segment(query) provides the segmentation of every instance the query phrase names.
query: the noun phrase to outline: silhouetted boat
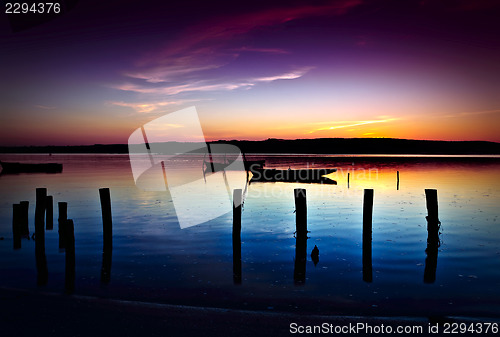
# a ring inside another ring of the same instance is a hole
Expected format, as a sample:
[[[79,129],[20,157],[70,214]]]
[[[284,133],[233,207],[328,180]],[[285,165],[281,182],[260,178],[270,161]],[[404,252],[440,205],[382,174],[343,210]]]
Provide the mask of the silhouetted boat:
[[[226,162],[224,163],[213,162],[204,160],[204,171],[205,173],[212,172],[217,172],[225,170],[231,163]],[[263,167],[265,163],[265,160],[258,160],[254,161],[244,161],[244,166],[246,171],[250,171],[253,169],[258,169]]]
[[[337,182],[324,176],[337,171],[334,169],[289,169],[285,170],[275,169],[253,168],[251,171],[253,175],[251,181],[252,182],[287,182],[308,183],[337,184]]]
[[[58,173],[62,172],[63,165],[58,163],[29,163],[7,162],[0,162],[2,169],[1,174],[29,173]]]

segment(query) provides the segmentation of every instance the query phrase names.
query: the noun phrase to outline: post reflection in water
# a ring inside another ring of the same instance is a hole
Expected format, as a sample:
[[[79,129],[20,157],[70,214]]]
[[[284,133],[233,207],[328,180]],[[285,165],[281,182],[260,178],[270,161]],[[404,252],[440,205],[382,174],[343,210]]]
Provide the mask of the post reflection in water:
[[[363,273],[363,281],[370,283],[373,281],[372,260],[372,233],[371,228],[366,228],[364,225],[363,232],[362,257]]]
[[[307,240],[308,238],[306,234],[301,234],[297,233],[296,238],[295,258],[294,269],[294,281],[295,285],[302,285],[305,283],[306,273],[307,248]]]
[[[104,248],[103,251],[102,258],[101,277],[100,282],[101,280],[101,284],[108,284],[110,281],[111,275],[112,255],[112,248]]]
[[[233,258],[233,280],[234,284],[241,284],[242,280],[242,274],[241,251],[241,215],[242,193],[242,189],[235,189],[233,192],[233,229],[232,236]]]
[[[436,274],[438,254],[438,250],[440,246],[439,232],[440,226],[440,222],[436,219],[433,220],[428,217],[427,220],[427,229],[428,233],[427,242],[427,247],[425,251],[427,256],[425,262],[424,279],[424,283],[434,283],[436,279]]]
[[[70,220],[65,220],[64,226],[65,236],[65,290],[67,294],[71,294],[74,292],[75,284],[75,248],[74,225],[73,220],[69,219]]]

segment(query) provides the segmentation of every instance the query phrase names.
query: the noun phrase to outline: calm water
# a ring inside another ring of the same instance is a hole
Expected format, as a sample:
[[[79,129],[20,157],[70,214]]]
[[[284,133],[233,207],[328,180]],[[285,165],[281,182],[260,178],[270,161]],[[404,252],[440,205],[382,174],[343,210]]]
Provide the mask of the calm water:
[[[266,166],[280,168],[335,167],[339,170],[330,176],[339,184],[327,185],[281,183],[253,183],[247,187],[243,209],[241,238],[242,284],[233,283],[232,213],[228,213],[198,226],[180,229],[169,192],[144,191],[136,187],[127,155],[0,155],[0,161],[59,162],[64,164],[63,174],[36,174],[0,175],[0,258],[0,286],[5,287],[65,293],[65,253],[58,248],[57,219],[52,230],[46,232],[47,285],[37,286],[34,240],[22,239],[22,249],[13,250],[12,205],[26,199],[30,202],[30,232],[34,232],[35,187],[46,187],[55,202],[68,201],[68,215],[75,223],[76,276],[75,294],[123,299],[219,307],[332,314],[375,315],[464,315],[500,317],[500,211],[500,158],[444,157],[341,157],[327,156],[255,155],[248,159],[266,159]],[[442,223],[434,283],[425,283],[427,234],[424,188],[438,189],[440,219]],[[293,188],[307,188],[308,220],[307,260],[304,284],[297,285],[294,281],[296,239]],[[113,245],[110,283],[101,283],[102,251],[102,225],[98,190],[108,186],[111,190],[113,217]],[[364,188],[374,188],[372,259],[372,282],[363,281],[362,202]],[[309,256],[315,244],[320,249],[319,263],[314,264]],[[205,202],[193,196],[193,215],[203,211],[195,205]],[[198,167],[188,160],[186,174]],[[396,173],[400,170],[399,190],[396,183]],[[351,180],[347,186],[347,172]]]

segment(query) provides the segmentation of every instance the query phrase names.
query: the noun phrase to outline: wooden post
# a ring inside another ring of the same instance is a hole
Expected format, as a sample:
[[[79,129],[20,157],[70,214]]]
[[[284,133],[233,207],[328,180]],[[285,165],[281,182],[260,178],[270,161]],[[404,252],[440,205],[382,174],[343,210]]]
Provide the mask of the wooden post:
[[[363,211],[363,232],[369,233],[371,237],[372,225],[373,202],[373,200],[374,193],[373,189],[366,189],[364,190]]]
[[[35,223],[35,253],[36,257],[37,277],[37,285],[46,285],[48,280],[48,272],[45,251],[45,229],[44,222],[46,206],[46,202],[47,188],[37,188],[36,191]]]
[[[29,238],[29,201],[22,201],[20,202],[21,208],[21,220],[20,218],[21,224],[21,236]]]
[[[101,188],[99,190],[101,206],[102,211],[103,227],[103,244],[104,250],[111,249],[112,247],[112,216],[111,207],[110,192],[109,188]]]
[[[53,196],[47,196],[46,199],[46,229],[48,230],[52,230],[53,228]]]
[[[399,171],[397,171],[397,190],[399,190]]]
[[[428,213],[428,218],[432,220],[437,220],[438,218],[438,207],[437,190],[435,189],[425,189],[426,201],[426,205]]]
[[[233,258],[233,282],[236,284],[241,284],[242,280],[242,274],[241,251],[241,220],[242,198],[242,189],[235,189],[233,192],[233,227],[232,236]]]
[[[37,246],[41,247],[45,252],[45,231],[44,220],[45,216],[46,204],[47,188],[36,188],[36,197],[35,220],[35,239]]]
[[[233,233],[235,233],[236,232],[239,236],[240,235],[241,227],[241,220],[242,198],[242,189],[235,189],[233,192]]]
[[[13,248],[16,250],[21,248],[21,205],[19,204],[13,204],[13,216],[12,221],[13,243]]]
[[[64,249],[65,247],[65,222],[67,219],[67,203],[65,202],[58,202],[58,223],[59,245],[59,249]]]
[[[440,243],[439,235],[440,223],[438,216],[438,208],[437,189],[425,189],[426,200],[426,204],[428,215],[426,218],[427,222],[427,229],[428,233],[427,242],[425,266],[424,275],[424,283],[434,283],[436,278],[437,260]]]
[[[297,236],[307,236],[307,212],[306,193],[306,189],[296,188],[294,191],[295,202],[296,220],[296,230]]]
[[[75,276],[75,248],[74,225],[73,220],[69,219],[64,221],[65,233],[65,289],[67,294],[71,294],[74,290]]]
[[[347,183],[349,189],[350,176],[350,173],[348,171],[347,179]]]
[[[373,203],[373,199],[374,193],[373,189],[364,189],[363,210],[363,258],[363,280],[366,282],[372,282],[373,277],[372,274],[372,223]]]

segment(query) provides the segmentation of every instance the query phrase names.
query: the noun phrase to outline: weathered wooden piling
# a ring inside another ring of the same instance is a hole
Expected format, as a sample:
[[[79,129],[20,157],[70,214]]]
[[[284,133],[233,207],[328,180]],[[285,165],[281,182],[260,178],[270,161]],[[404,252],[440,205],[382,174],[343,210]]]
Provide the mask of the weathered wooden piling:
[[[372,223],[373,203],[373,199],[374,193],[373,189],[364,189],[363,210],[363,249],[362,253],[363,271],[363,280],[366,282],[372,282],[373,277],[372,270]]]
[[[347,185],[349,189],[350,181],[350,172],[348,172],[347,179]]]
[[[52,230],[53,228],[53,196],[47,196],[46,199],[46,229],[48,230]]]
[[[29,239],[29,201],[22,201],[20,202],[21,208],[21,216],[20,220],[21,224],[21,236],[24,237],[28,237]]]
[[[35,219],[35,241],[37,246],[41,247],[45,252],[45,230],[44,221],[46,208],[46,204],[47,188],[36,188],[36,196]]]
[[[296,222],[296,232],[297,236],[307,236],[307,212],[306,193],[306,189],[296,188],[294,191],[295,202]]]
[[[111,205],[110,192],[109,188],[101,188],[99,190],[101,206],[102,211],[103,229],[103,244],[104,250],[112,248],[112,218]]]
[[[67,203],[65,202],[58,202],[58,223],[59,243],[59,247],[60,249],[64,249],[65,245],[65,222],[67,219]]]
[[[75,247],[74,224],[72,219],[65,220],[64,228],[65,226],[65,234],[65,290],[67,294],[71,294],[74,290],[75,278]]]
[[[397,190],[399,190],[399,184],[400,180],[399,175],[399,171],[397,171]]]
[[[12,221],[13,243],[13,249],[20,249],[21,247],[21,205],[19,204],[13,204],[13,216]]]
[[[36,191],[35,222],[35,253],[36,257],[37,277],[37,285],[46,285],[48,280],[48,273],[46,257],[45,252],[45,224],[44,222],[45,218],[46,204],[47,188],[37,188]]]
[[[236,231],[237,235],[240,235],[241,227],[241,221],[242,199],[242,189],[235,189],[233,192],[233,235]]]
[[[437,190],[435,189],[425,189],[426,201],[426,205],[428,213],[428,219],[433,220],[438,220],[438,207]]]
[[[242,280],[242,274],[241,251],[241,221],[242,199],[242,189],[235,189],[233,192],[233,224],[232,237],[233,259],[233,282],[236,284],[241,284]]]
[[[438,208],[437,189],[425,189],[426,201],[426,205],[428,214],[426,218],[427,222],[427,232],[428,230],[427,242],[425,266],[424,275],[424,283],[434,283],[436,278],[438,252],[440,244],[439,233],[441,223],[438,216]]]
[[[374,193],[373,189],[365,189],[364,191],[363,208],[363,232],[369,233],[369,234],[371,238],[372,223],[373,203],[373,199]]]

